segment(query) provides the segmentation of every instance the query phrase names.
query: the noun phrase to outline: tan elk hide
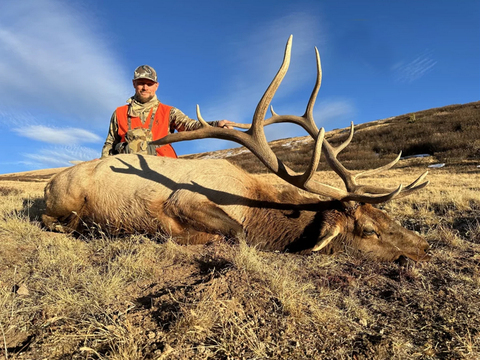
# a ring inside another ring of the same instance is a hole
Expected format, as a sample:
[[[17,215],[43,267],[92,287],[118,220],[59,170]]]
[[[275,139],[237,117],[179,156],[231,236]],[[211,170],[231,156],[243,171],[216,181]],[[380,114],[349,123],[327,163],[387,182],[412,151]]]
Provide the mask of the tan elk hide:
[[[171,236],[181,244],[200,244],[223,238],[243,239],[262,250],[274,250],[305,254],[315,251],[330,253],[346,249],[352,249],[379,260],[394,260],[402,256],[417,260],[426,260],[428,244],[423,238],[399,225],[384,212],[373,206],[411,193],[427,185],[423,180],[426,173],[406,187],[400,186],[394,189],[358,184],[358,178],[386,170],[395,164],[398,159],[382,167],[355,174],[345,168],[337,159],[338,153],[348,145],[353,135],[353,124],[347,141],[335,148],[324,138],[324,130],[316,127],[312,114],[321,79],[320,59],[316,48],[317,66],[317,79],[304,116],[278,115],[272,109],[272,117],[265,119],[269,105],[289,66],[291,46],[290,36],[280,69],[257,106],[251,126],[245,131],[209,126],[202,118],[197,107],[197,115],[203,126],[200,130],[172,134],[150,144],[157,145],[197,138],[220,138],[234,141],[245,146],[261,160],[267,168],[291,185],[282,191],[261,178],[250,174],[222,159],[194,160],[165,158],[146,155],[124,154],[83,163],[67,169],[53,177],[45,187],[46,211],[42,218],[45,225],[52,230],[79,231],[84,227],[94,224],[111,233],[133,233],[160,234]],[[268,145],[264,133],[264,125],[289,122],[302,126],[315,140],[315,147],[310,164],[303,174],[297,174],[279,160]],[[322,184],[315,173],[322,150],[328,164],[343,180],[346,190]],[[313,194],[304,196],[299,188]],[[332,200],[321,200],[320,195]],[[246,127],[236,123],[235,127]]]

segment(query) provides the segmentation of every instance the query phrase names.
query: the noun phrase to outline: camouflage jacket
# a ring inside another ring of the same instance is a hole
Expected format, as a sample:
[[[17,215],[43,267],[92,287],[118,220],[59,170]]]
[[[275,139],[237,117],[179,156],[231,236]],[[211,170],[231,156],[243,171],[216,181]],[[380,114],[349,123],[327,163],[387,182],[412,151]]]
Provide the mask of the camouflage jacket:
[[[190,118],[180,110],[172,106],[169,116],[169,133],[176,131],[189,131],[198,129],[202,125],[198,121]],[[107,137],[103,147],[101,157],[101,158],[115,154],[115,148],[121,141],[118,131],[117,115],[115,110],[112,115]],[[139,103],[132,97],[126,101],[130,104],[128,114],[132,116],[139,116],[143,124],[147,119],[147,117],[152,107],[158,106],[159,102],[156,96],[151,100],[143,105]],[[210,121],[209,124],[217,127],[218,121]]]

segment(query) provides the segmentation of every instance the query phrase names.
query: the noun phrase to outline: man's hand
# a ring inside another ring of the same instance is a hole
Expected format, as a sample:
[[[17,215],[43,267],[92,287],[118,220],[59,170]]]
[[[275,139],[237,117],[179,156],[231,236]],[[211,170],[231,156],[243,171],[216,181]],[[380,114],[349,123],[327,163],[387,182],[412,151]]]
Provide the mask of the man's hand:
[[[217,127],[232,129],[233,129],[233,127],[228,125],[231,123],[233,123],[232,121],[226,120],[220,120],[218,123]]]

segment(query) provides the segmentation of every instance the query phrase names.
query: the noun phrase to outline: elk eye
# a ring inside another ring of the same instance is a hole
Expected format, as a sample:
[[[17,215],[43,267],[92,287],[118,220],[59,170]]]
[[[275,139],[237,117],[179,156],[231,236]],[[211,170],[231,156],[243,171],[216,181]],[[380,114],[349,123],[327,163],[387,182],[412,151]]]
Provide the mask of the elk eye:
[[[376,233],[374,229],[370,228],[366,228],[364,229],[363,230],[363,235],[366,236],[371,236],[376,235]]]

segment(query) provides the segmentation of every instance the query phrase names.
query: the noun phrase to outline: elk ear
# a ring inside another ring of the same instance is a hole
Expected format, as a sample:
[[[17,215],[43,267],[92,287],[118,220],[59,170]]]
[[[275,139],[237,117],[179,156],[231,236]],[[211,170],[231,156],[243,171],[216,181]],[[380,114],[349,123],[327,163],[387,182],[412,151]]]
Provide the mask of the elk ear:
[[[340,232],[340,230],[338,226],[332,226],[334,227],[329,227],[319,239],[317,243],[313,248],[312,251],[314,252],[319,251],[329,244]]]

